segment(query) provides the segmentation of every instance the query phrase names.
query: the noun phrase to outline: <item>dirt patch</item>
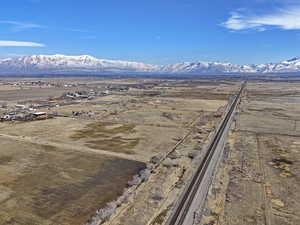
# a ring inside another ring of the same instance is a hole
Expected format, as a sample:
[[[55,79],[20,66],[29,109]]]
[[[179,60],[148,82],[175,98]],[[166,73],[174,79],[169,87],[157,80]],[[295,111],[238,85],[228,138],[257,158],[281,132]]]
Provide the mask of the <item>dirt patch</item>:
[[[84,138],[96,138],[100,136],[109,137],[112,135],[116,135],[125,133],[126,134],[130,133],[135,132],[134,129],[135,125],[130,124],[126,124],[118,126],[112,126],[114,125],[113,123],[105,122],[97,122],[95,123],[91,123],[87,125],[82,129],[81,130],[77,130],[71,137],[76,140]]]
[[[44,150],[47,151],[51,151],[49,152],[54,151],[58,150],[57,147],[50,145],[41,145]]]
[[[273,164],[274,162],[275,166],[279,166],[283,164],[287,165],[291,165],[294,163],[291,161],[283,158],[279,158],[277,159],[273,159],[272,162]]]
[[[106,122],[98,122],[92,123],[87,125],[82,129],[74,131],[76,132],[70,137],[74,140],[81,140],[81,139],[85,140],[87,146],[94,149],[104,150],[116,152],[120,152],[130,154],[134,154],[133,149],[139,142],[139,138],[130,138],[135,132],[135,125],[131,124],[123,124],[116,126],[112,123]]]
[[[292,176],[292,175],[291,171],[290,166],[293,165],[293,162],[287,159],[283,158],[277,158],[273,159],[270,163],[273,167],[280,170],[280,176],[284,177],[288,177]]]
[[[12,161],[13,157],[11,156],[3,156],[1,157],[0,158],[0,165],[7,164]]]

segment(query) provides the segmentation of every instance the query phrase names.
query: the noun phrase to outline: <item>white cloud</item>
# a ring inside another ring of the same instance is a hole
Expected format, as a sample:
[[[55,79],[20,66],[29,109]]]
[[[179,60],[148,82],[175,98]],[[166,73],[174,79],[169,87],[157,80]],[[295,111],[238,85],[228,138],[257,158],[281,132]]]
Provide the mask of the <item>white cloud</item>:
[[[90,33],[90,31],[84,29],[68,28],[60,27],[62,28],[56,27],[50,27],[34,23],[30,23],[17,21],[7,20],[0,20],[0,26],[1,24],[8,25],[9,27],[9,31],[12,32],[18,32],[30,29],[39,29],[54,30],[71,32],[86,33]]]
[[[231,17],[225,22],[221,25],[231,30],[236,30],[255,29],[259,31],[264,31],[271,27],[279,28],[286,30],[300,30],[300,6],[293,7],[290,7],[283,9],[278,10],[272,13],[267,14],[263,15],[244,15],[239,12],[235,12],[231,13]]]
[[[0,40],[0,47],[45,47],[46,45],[44,44],[32,42],[13,41],[7,40]]]
[[[6,20],[2,20],[1,19],[0,24],[4,24],[11,25],[12,27],[11,31],[16,32],[22,31],[28,29],[39,28],[43,28],[43,26],[38,24],[28,23],[21,22],[15,21]]]

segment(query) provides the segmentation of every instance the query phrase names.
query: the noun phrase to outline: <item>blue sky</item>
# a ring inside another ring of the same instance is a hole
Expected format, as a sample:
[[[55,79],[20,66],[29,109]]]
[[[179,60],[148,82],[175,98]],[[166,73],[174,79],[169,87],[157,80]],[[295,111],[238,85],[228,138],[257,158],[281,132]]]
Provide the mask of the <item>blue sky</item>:
[[[1,2],[0,15],[0,58],[37,54],[57,54],[76,55],[87,54],[100,58],[142,61],[148,63],[165,64],[186,61],[208,60],[227,61],[235,63],[260,63],[281,61],[300,55],[300,0],[212,0],[206,1],[192,0],[70,0],[5,0]]]

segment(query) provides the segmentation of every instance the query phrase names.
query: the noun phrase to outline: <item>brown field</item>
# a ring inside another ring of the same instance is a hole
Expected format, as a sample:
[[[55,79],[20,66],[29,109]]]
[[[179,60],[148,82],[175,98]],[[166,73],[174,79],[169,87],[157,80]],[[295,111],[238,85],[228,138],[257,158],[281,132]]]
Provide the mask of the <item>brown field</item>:
[[[229,153],[228,160],[218,172],[219,179],[215,183],[212,189],[205,218],[201,224],[213,224],[236,225],[242,224],[249,225],[260,224],[273,225],[296,225],[300,224],[299,206],[300,190],[300,169],[299,165],[300,159],[300,144],[299,140],[300,134],[299,124],[300,118],[300,109],[299,105],[300,93],[300,83],[269,83],[249,82],[240,107],[240,113],[237,118],[234,131],[230,137],[229,144]]]
[[[214,131],[230,96],[238,90],[240,81],[128,79],[77,78],[39,79],[47,84],[56,85],[55,87],[27,85],[22,82],[36,79],[3,79],[4,86],[0,84],[0,104],[7,103],[0,110],[0,114],[4,114],[15,107],[16,102],[36,103],[40,100],[55,102],[56,106],[50,108],[46,107],[38,110],[57,115],[50,119],[24,122],[16,121],[8,121],[0,123],[0,140],[2,145],[0,153],[0,225],[85,225],[97,211],[118,198],[126,191],[134,194],[115,209],[109,220],[103,225],[163,225],[174,203],[196,167],[194,156],[202,157],[204,146],[208,143],[210,132]],[[228,142],[226,158],[221,164],[210,192],[203,218],[199,224],[207,225],[211,224],[246,225],[263,224],[298,225],[300,216],[298,212],[300,187],[299,179],[300,93],[300,83],[270,82],[258,82],[250,81],[247,86]],[[91,91],[101,92],[112,86],[109,94],[91,99],[75,99],[78,104],[62,105],[61,95],[66,92],[82,91]],[[128,183],[145,167],[152,168],[152,172],[145,182],[128,189]],[[158,164],[153,164],[152,157],[161,159]],[[182,144],[175,145],[183,138]],[[13,82],[21,82],[16,86]]]
[[[33,103],[37,100],[46,100],[50,97],[59,97],[64,93],[79,90],[88,90],[103,91],[109,85],[116,87],[129,85],[151,85],[144,88],[138,89],[134,87],[125,92],[114,90],[109,95],[90,100],[84,99],[77,100],[81,104],[61,106],[58,99],[58,107],[44,108],[39,110],[51,113],[57,113],[64,116],[51,119],[25,122],[11,121],[0,123],[0,140],[2,144],[0,155],[0,225],[75,225],[85,224],[97,210],[121,196],[129,181],[149,164],[151,157],[158,155],[163,155],[170,151],[181,138],[185,135],[196,125],[206,126],[216,119],[213,114],[227,104],[227,96],[239,86],[235,84],[221,85],[214,83],[197,82],[196,86],[184,81],[176,81],[170,80],[160,81],[152,79],[145,80],[127,79],[64,79],[39,79],[44,82],[62,86],[60,87],[39,87],[21,84],[0,86],[0,101],[8,104],[9,108],[1,108],[0,113],[4,113],[14,107],[15,103],[20,101]],[[167,179],[177,168],[166,170],[160,167],[157,172],[158,177],[154,174],[152,178],[153,185],[148,185],[148,191],[161,183],[160,175]],[[182,154],[187,154],[195,144],[195,140],[188,139],[191,143],[187,142],[182,149]],[[92,117],[73,117],[73,112],[93,112]],[[9,82],[37,81],[38,79],[10,79]],[[142,202],[152,201],[144,196]],[[144,215],[145,219],[152,215],[150,209],[148,215]],[[159,95],[153,96],[151,90]],[[65,84],[74,86],[65,88]],[[215,98],[215,91],[219,97]],[[189,158],[182,158],[188,162]],[[165,181],[166,185],[172,184]],[[141,204],[137,200],[136,205]]]
[[[66,92],[66,90],[58,88],[38,88],[22,89],[4,90],[0,88],[0,101],[15,101],[15,102],[19,101],[30,100],[35,99],[33,100],[43,99],[60,95],[65,92]]]
[[[127,184],[128,180],[141,169],[145,167],[145,163],[95,154],[87,152],[84,153],[71,151],[67,149],[61,149],[48,145],[40,145],[28,143],[20,141],[12,141],[6,138],[1,138],[2,146],[0,156],[0,174],[1,178],[0,185],[0,225],[24,224],[37,225],[52,224],[69,225],[82,224],[89,219],[97,209],[103,207],[105,203],[116,199],[123,191]]]

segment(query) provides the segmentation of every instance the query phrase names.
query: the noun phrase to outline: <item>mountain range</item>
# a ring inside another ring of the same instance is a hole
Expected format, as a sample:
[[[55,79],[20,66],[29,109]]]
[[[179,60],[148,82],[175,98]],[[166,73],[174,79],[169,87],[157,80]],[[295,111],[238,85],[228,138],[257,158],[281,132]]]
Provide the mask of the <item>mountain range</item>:
[[[259,64],[239,65],[226,62],[206,62],[202,61],[194,62],[187,62],[165,65],[159,65],[147,64],[139,62],[100,59],[87,55],[76,56],[54,55],[33,55],[16,58],[0,59],[0,75],[18,75],[41,74],[125,74],[200,74],[221,74],[244,73],[262,74],[275,73],[300,73],[300,58],[296,57],[289,60],[276,63]]]

